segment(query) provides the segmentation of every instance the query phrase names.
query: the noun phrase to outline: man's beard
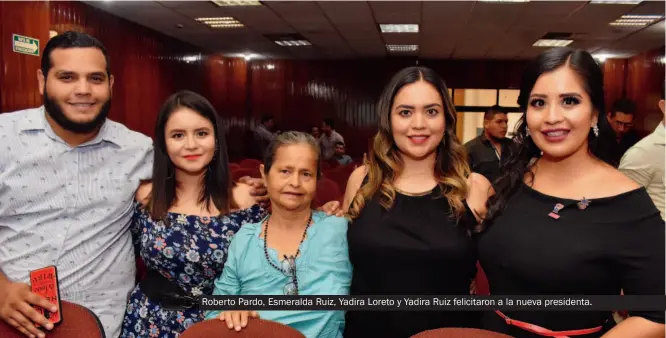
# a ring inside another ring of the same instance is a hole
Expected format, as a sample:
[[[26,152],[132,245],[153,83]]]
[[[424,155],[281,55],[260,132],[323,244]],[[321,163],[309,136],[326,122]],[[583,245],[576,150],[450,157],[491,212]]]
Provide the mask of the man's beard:
[[[110,110],[111,98],[108,99],[102,106],[98,114],[92,121],[81,123],[70,120],[64,113],[61,105],[49,97],[46,87],[44,88],[43,103],[46,111],[53,120],[64,129],[71,132],[79,134],[84,134],[89,133],[100,127],[105,121]]]

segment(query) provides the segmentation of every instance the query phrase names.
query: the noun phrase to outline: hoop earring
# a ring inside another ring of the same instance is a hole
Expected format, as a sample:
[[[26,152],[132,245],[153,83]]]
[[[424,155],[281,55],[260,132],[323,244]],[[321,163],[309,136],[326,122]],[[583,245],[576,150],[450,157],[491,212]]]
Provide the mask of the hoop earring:
[[[596,138],[597,137],[599,136],[599,129],[597,124],[596,123],[592,126],[592,130]]]

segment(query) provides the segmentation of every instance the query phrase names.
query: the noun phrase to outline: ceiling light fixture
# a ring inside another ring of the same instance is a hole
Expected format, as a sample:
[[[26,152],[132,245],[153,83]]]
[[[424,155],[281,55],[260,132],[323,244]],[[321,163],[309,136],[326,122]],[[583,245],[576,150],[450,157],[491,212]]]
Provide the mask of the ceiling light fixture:
[[[532,45],[535,47],[561,47],[566,46],[572,43],[574,40],[549,39],[539,39]]]
[[[419,50],[419,46],[417,45],[386,45],[387,50],[390,52],[414,52]]]
[[[608,24],[615,26],[645,26],[653,23],[658,20],[662,19],[664,17],[661,15],[623,15],[618,19]]]
[[[418,33],[419,31],[419,25],[417,24],[380,24],[380,29],[382,33]]]
[[[273,41],[277,44],[284,47],[292,47],[305,46],[309,46],[312,44],[308,41],[306,40],[281,40],[277,41]]]
[[[521,3],[528,2],[531,0],[479,0],[480,2],[497,3]]]
[[[260,6],[262,5],[260,1],[252,0],[214,0],[213,3],[220,7],[231,6]]]
[[[593,58],[602,63],[606,61],[607,59],[612,57],[612,55],[608,54],[592,54]]]
[[[206,17],[204,18],[197,18],[196,21],[201,22],[207,25],[212,28],[239,28],[245,26],[233,17]]]
[[[639,4],[643,1],[641,0],[591,0],[590,3],[593,4],[615,4],[634,5]]]

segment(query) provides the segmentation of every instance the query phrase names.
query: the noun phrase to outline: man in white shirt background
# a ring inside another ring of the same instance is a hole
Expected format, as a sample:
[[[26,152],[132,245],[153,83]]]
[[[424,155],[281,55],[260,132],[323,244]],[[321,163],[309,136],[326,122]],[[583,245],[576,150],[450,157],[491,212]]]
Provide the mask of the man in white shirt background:
[[[619,170],[645,188],[656,206],[660,211],[662,218],[665,218],[665,195],[666,191],[665,186],[666,137],[664,125],[666,122],[665,116],[652,133],[641,140],[628,150],[621,159]],[[661,100],[657,103],[663,115],[665,111],[664,90],[662,90]]]
[[[335,131],[335,123],[333,119],[328,118],[323,120],[321,131],[321,135],[319,139],[320,144],[323,157],[324,160],[330,160],[334,158],[336,145],[339,141],[344,144],[344,138],[340,134]]]

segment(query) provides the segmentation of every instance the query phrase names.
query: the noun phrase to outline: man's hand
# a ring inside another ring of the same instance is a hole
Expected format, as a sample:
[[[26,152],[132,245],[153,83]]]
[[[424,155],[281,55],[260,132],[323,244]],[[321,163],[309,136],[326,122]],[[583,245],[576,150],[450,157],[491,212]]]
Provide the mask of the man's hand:
[[[28,337],[46,337],[42,331],[38,330],[34,323],[37,323],[48,330],[53,329],[53,324],[35,310],[31,305],[36,305],[55,313],[58,308],[43,297],[32,292],[29,284],[8,282],[3,283],[0,289],[0,318]]]
[[[239,179],[238,182],[246,184],[252,186],[252,190],[250,192],[251,195],[255,197],[256,202],[265,209],[270,205],[270,202],[265,185],[262,179],[252,178],[248,176],[244,176]]]

